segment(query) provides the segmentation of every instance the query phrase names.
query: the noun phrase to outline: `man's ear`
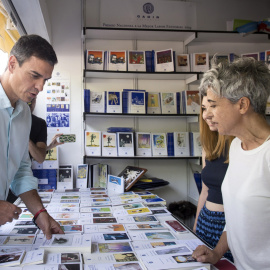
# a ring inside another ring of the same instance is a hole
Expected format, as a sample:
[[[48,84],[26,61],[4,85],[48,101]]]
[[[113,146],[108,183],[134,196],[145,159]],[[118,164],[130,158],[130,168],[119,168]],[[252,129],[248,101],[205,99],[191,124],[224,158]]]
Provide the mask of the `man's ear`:
[[[16,57],[13,55],[12,54],[9,58],[8,63],[8,69],[12,74],[14,70],[16,66],[17,64],[18,66],[18,63]]]
[[[250,102],[249,98],[245,97],[243,97],[238,101],[239,103],[239,111],[241,114],[245,114],[250,107]]]

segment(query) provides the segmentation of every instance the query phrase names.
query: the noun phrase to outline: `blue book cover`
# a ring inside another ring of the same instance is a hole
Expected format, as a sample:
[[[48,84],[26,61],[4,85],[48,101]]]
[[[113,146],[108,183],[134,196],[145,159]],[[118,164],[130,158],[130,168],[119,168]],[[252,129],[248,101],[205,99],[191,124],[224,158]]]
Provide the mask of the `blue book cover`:
[[[90,112],[90,90],[88,89],[84,89],[84,111],[86,112]]]

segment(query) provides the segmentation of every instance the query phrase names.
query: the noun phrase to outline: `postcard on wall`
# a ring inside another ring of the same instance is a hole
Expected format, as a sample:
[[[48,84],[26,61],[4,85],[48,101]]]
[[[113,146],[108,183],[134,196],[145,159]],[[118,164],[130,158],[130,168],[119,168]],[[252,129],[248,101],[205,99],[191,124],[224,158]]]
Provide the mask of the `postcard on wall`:
[[[173,72],[174,70],[174,63],[173,50],[171,49],[166,49],[168,50],[155,51],[155,71],[158,72]]]
[[[145,109],[145,92],[143,91],[131,91],[129,92],[128,93],[128,113],[132,113],[145,114],[146,110]]]
[[[104,68],[104,51],[100,50],[87,50],[86,57],[86,69],[91,70],[103,70]]]
[[[122,113],[122,92],[118,91],[106,91],[107,99],[106,97],[107,104],[107,108],[106,112],[109,113]]]
[[[158,92],[147,92],[147,114],[161,114],[161,108],[160,97],[160,93]]]
[[[179,72],[190,72],[190,65],[189,54],[177,54],[176,57],[176,71]]]
[[[152,155],[155,156],[166,156],[168,155],[167,150],[166,134],[164,133],[151,133],[152,151]]]
[[[125,184],[125,182],[123,178],[124,177],[120,177],[112,175],[108,175],[108,181],[107,186],[108,194],[111,195],[119,194],[124,192]]]
[[[134,156],[134,142],[133,133],[131,132],[117,132],[117,140],[118,156]]]
[[[127,191],[143,176],[147,171],[147,169],[132,166],[128,166],[117,176],[122,177],[123,177],[125,182],[125,191]]]
[[[127,59],[126,55],[127,55],[126,51],[121,51],[117,50],[113,51],[111,49],[108,53],[108,61],[109,59],[108,66],[109,70],[114,71],[127,71],[127,63],[126,59]]]
[[[200,91],[198,90],[187,90],[186,93],[185,98],[186,96],[186,114],[200,114],[201,103],[200,100]]]
[[[191,71],[196,72],[207,72],[205,71],[209,70],[209,53],[205,52],[201,52],[203,53],[195,53],[191,54]]]
[[[161,94],[160,92],[161,98],[161,108],[162,114],[177,114],[177,106],[176,93],[174,92],[162,92]]]
[[[146,66],[145,51],[128,51],[128,71],[139,71],[146,72]]]
[[[117,138],[116,133],[112,133],[102,132],[102,156],[117,156]]]
[[[174,156],[190,156],[189,141],[189,133],[187,132],[174,132]]]
[[[136,132],[136,156],[150,156],[152,155],[151,142],[151,133],[143,132]]]
[[[106,95],[105,91],[101,92],[98,92],[90,91],[90,112],[97,113],[105,113],[105,95]]]
[[[85,154],[88,156],[101,156],[101,132],[99,131],[85,131]]]
[[[79,188],[85,188],[87,187],[88,173],[88,164],[78,164],[77,166],[77,170],[76,187]]]

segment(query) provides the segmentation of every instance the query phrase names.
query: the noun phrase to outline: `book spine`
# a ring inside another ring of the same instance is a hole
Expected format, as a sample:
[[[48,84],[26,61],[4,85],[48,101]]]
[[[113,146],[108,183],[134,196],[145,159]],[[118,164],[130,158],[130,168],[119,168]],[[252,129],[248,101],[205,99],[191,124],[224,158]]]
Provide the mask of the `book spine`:
[[[175,152],[174,154],[174,134],[173,132],[169,132],[168,134],[167,132],[167,146],[168,156],[174,156]]]
[[[194,156],[194,143],[193,138],[194,140],[193,136],[193,132],[189,132],[189,141],[190,145],[189,143],[190,147],[190,156]]]
[[[84,111],[86,112],[90,112],[90,90],[88,89],[84,89]]]
[[[146,72],[151,72],[151,68],[152,62],[151,64],[152,60],[152,51],[145,51],[146,65]]]
[[[155,50],[152,50],[151,63],[151,72],[155,72]]]

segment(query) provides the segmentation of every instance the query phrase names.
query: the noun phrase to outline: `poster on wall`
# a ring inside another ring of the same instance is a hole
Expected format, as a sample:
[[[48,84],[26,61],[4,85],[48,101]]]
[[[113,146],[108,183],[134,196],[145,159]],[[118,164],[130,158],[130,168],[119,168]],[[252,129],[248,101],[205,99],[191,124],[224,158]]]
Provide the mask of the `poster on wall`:
[[[46,84],[45,88],[46,94],[46,120],[48,133],[70,133],[70,80],[67,76],[63,76],[60,72],[56,72],[52,77]]]
[[[166,0],[168,1],[160,0],[153,0],[150,2],[143,0],[113,0],[115,1],[107,0],[100,0],[100,27],[119,28],[132,28],[155,29],[162,29],[191,30],[197,28],[196,11],[196,3],[190,2]]]

